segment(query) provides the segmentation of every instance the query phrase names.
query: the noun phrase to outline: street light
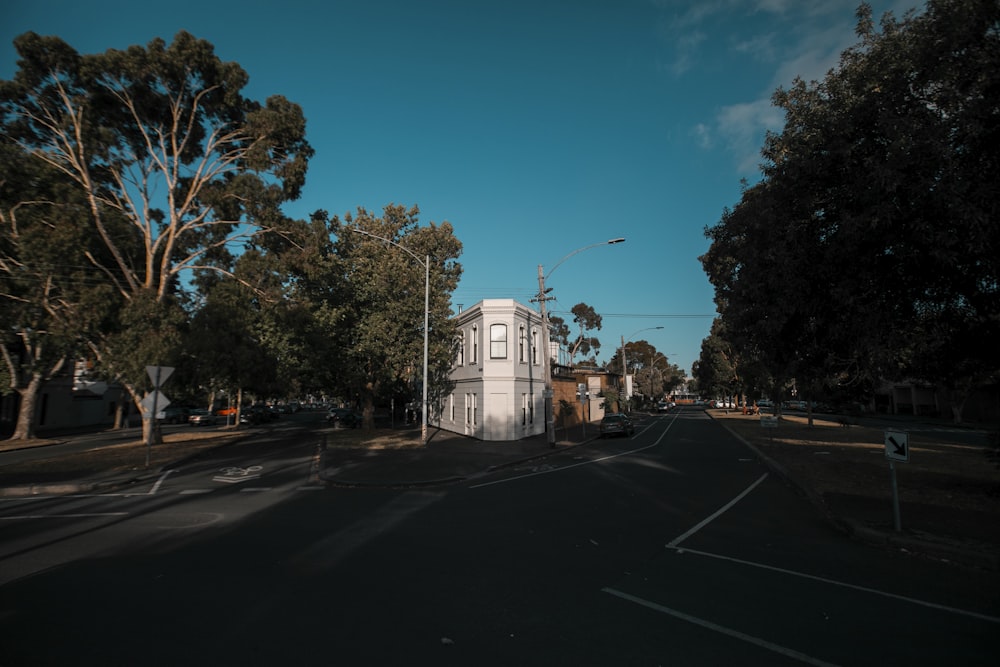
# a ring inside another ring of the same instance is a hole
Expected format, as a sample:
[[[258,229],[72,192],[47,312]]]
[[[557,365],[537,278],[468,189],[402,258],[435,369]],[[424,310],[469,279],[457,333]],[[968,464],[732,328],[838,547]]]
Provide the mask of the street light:
[[[428,440],[427,435],[428,401],[428,350],[429,308],[429,255],[425,255],[424,261],[412,251],[399,243],[378,235],[352,227],[344,227],[352,231],[376,239],[392,245],[406,252],[425,269],[425,287],[423,341],[423,371],[422,394],[421,445],[426,445]]]
[[[543,372],[545,384],[545,388],[543,393],[547,438],[550,447],[555,447],[554,417],[552,404],[553,396],[549,342],[549,330],[546,312],[546,301],[552,298],[548,296],[551,288],[546,289],[545,282],[558,266],[572,256],[585,250],[604,245],[611,245],[624,242],[626,238],[620,237],[603,242],[591,244],[577,249],[564,256],[545,275],[542,264],[538,264],[538,275],[539,291],[537,297],[531,300],[540,302],[540,312],[543,329]]]
[[[623,335],[621,341],[622,365],[623,370],[622,379],[624,384],[625,398],[628,399],[627,373],[626,352],[625,343],[626,345],[626,340]],[[658,326],[654,327],[649,327],[638,330],[632,333],[628,338],[629,343],[637,335],[645,331],[654,330],[660,330],[664,328],[663,326]]]
[[[650,384],[650,394],[651,398],[654,397],[655,392],[653,382],[653,375],[652,371],[656,370],[655,363],[662,361],[667,365],[664,370],[668,370],[670,364],[668,356],[661,352],[658,351],[651,356],[649,368],[650,372],[649,374]],[[676,356],[676,353],[669,353],[672,355]]]

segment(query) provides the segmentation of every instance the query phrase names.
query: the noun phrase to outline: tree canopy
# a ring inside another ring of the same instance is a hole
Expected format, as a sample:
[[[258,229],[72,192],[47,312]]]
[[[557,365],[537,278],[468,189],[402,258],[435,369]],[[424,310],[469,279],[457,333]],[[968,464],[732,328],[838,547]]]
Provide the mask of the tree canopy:
[[[590,331],[600,330],[602,326],[602,317],[591,306],[581,302],[572,307],[571,311],[573,323],[577,326],[577,332],[575,336],[569,326],[564,319],[558,316],[548,316],[552,333],[552,339],[567,348],[571,366],[577,352],[585,357],[593,353],[592,359],[596,365],[596,357],[599,353],[601,345],[600,340],[595,336],[587,335]]]
[[[183,305],[183,286],[194,271],[209,269],[232,276],[233,251],[261,233],[275,231],[284,221],[279,206],[299,196],[312,150],[305,138],[305,120],[300,107],[277,95],[262,104],[241,96],[248,75],[236,64],[220,61],[211,44],[181,31],[169,45],[159,38],[146,45],[82,56],[59,38],[27,33],[15,39],[19,68],[12,80],[0,82],[0,119],[3,125],[4,151],[25,160],[34,172],[45,171],[67,196],[38,198],[27,188],[4,181],[6,210],[46,209],[63,230],[86,224],[86,242],[80,245],[79,267],[101,277],[81,284],[94,289],[109,287],[117,297],[117,324],[94,331],[78,331],[102,364],[127,386],[137,402],[145,365],[162,363],[175,352],[179,337],[151,327],[179,321],[166,311]],[[86,290],[65,302],[78,306],[94,296]]]
[[[799,80],[775,93],[772,101],[785,112],[785,129],[766,138],[761,181],[745,186],[740,202],[706,233],[712,244],[701,260],[716,291],[716,301],[729,343],[740,351],[744,363],[759,363],[771,374],[770,390],[779,390],[794,377],[801,385],[848,384],[870,387],[875,380],[908,378],[940,384],[960,395],[974,384],[996,380],[1000,371],[998,347],[981,343],[1000,335],[1000,235],[997,192],[1000,79],[1000,6],[993,0],[930,0],[921,14],[910,12],[900,20],[887,13],[876,28],[869,5],[858,8],[858,44],[843,53],[839,65],[820,82]]]
[[[448,222],[418,226],[419,208],[389,204],[380,217],[362,208],[340,219],[337,215],[329,220],[330,232],[337,238],[334,247],[338,259],[337,302],[332,309],[337,326],[331,330],[343,364],[337,369],[337,383],[362,409],[366,424],[370,426],[376,399],[389,398],[408,386],[412,387],[422,373],[425,301],[425,279],[429,286],[428,372],[436,381],[430,384],[439,391],[453,364],[457,337],[451,316],[450,297],[461,275],[461,265],[456,261],[462,247]]]

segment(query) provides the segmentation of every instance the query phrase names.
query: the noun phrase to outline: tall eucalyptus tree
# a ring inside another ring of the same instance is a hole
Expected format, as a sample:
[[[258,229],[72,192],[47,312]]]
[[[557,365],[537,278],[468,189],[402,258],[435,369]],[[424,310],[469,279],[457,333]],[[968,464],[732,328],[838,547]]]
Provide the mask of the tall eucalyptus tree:
[[[61,39],[28,32],[15,39],[19,68],[12,80],[0,82],[0,111],[4,140],[14,142],[26,155],[58,173],[81,197],[89,233],[99,240],[100,252],[85,250],[85,259],[112,288],[123,306],[115,327],[85,341],[102,366],[124,384],[138,403],[147,380],[139,369],[169,358],[179,337],[148,325],[171,326],[180,320],[177,309],[186,274],[201,268],[230,274],[231,250],[254,236],[282,225],[281,204],[299,196],[312,150],[305,138],[305,120],[299,106],[276,94],[262,104],[241,95],[249,76],[237,63],[220,61],[210,43],[181,31],[169,45],[159,38],[146,45],[82,56]]]

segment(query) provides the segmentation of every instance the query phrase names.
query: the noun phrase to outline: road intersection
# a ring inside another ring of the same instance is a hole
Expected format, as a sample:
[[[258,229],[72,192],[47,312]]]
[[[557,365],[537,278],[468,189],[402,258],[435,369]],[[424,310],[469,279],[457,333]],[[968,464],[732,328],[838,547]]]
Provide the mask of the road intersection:
[[[270,435],[253,447],[227,448],[123,493],[16,499],[0,501],[1,612],[14,640],[0,649],[1,664],[109,664],[144,655],[161,664],[203,664],[250,660],[259,664],[395,663],[494,664],[988,664],[1000,648],[1000,579],[994,574],[857,544],[825,522],[806,501],[701,410],[691,410],[644,419],[634,437],[593,442],[491,469],[445,485],[376,487],[315,483],[315,437],[290,430]],[[68,628],[51,642],[43,628]],[[100,647],[90,662],[83,647]]]

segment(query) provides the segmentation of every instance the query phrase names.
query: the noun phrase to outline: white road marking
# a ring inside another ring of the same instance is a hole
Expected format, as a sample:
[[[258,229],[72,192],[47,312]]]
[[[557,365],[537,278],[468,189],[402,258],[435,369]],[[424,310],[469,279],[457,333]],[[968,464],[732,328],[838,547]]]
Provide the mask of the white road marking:
[[[166,479],[174,470],[172,469],[166,471],[161,475],[153,486],[150,490],[147,495],[155,495],[158,490],[162,484]]]
[[[746,489],[724,506],[689,530],[666,545],[669,548],[674,548],[679,544],[700,530],[732,507],[748,494],[768,477],[768,473],[764,473],[761,477],[756,480],[753,484]]]
[[[211,493],[214,489],[184,489],[178,492],[181,495],[187,495],[204,494]]]
[[[85,513],[63,514],[47,514],[25,515],[0,517],[0,520],[13,520],[36,519],[65,518],[93,518],[100,517],[127,516],[128,512],[113,512],[109,513]]]
[[[580,462],[560,467],[548,467],[543,470],[538,470],[518,476],[473,485],[468,488],[479,488],[511,482],[539,475],[559,472],[585,465],[588,465],[626,456],[658,446],[676,420],[676,415],[667,426],[664,431],[654,443],[635,449],[619,453]]]
[[[884,597],[954,614],[966,616],[987,622],[1000,624],[1000,617],[991,616],[967,610],[947,606],[866,587],[830,579],[818,576],[727,556],[689,549],[675,547],[678,554],[690,554],[717,559],[819,582]]]
[[[754,645],[817,667],[835,667],[835,663],[829,663],[786,647],[768,641],[664,606],[611,588],[603,588],[602,591],[623,599],[656,611]]]

